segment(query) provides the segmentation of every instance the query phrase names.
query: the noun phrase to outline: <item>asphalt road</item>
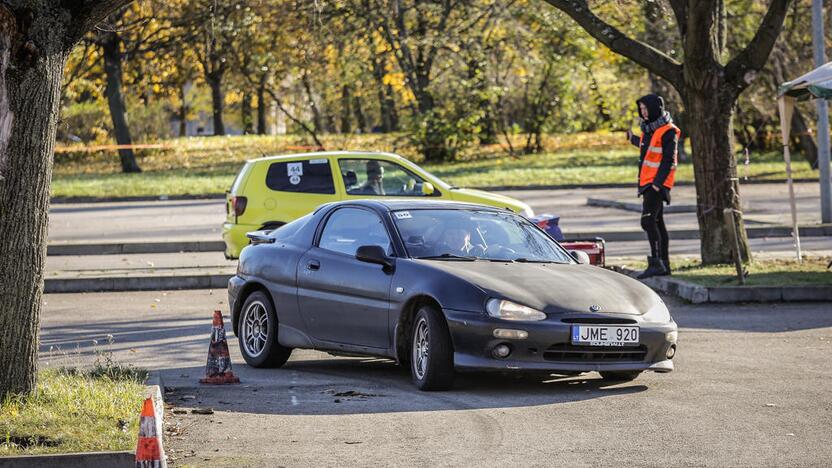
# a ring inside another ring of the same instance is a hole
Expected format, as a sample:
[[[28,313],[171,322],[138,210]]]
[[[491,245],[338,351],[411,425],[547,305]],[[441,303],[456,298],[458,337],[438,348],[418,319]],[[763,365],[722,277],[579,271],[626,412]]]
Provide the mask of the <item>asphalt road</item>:
[[[50,210],[49,243],[108,242],[160,242],[178,240],[221,240],[221,225],[225,218],[224,200],[206,200],[53,204]],[[549,213],[561,216],[560,226],[567,232],[592,232],[634,230],[640,230],[640,213],[611,208],[604,208],[585,205],[588,198],[599,198],[639,203],[633,189],[626,188],[608,189],[572,189],[511,191],[497,192],[526,201],[538,214]],[[785,184],[763,184],[743,186],[745,216],[751,226],[765,223],[790,224]],[[800,224],[817,224],[819,215],[818,184],[803,183],[796,186]],[[670,229],[693,229],[697,227],[695,213],[675,213],[665,216]],[[673,205],[690,205],[695,203],[694,187],[680,186],[673,190]]]
[[[136,366],[161,369],[167,386],[176,388],[166,397],[176,410],[211,407],[214,415],[167,414],[169,429],[165,447],[174,464],[198,466],[767,466],[830,466],[832,462],[832,365],[832,304],[694,306],[670,302],[671,311],[680,326],[677,370],[669,375],[645,374],[633,383],[606,385],[594,374],[562,379],[484,375],[462,376],[452,392],[426,393],[415,391],[406,372],[388,361],[332,357],[316,351],[296,352],[284,369],[256,370],[243,365],[235,340],[229,343],[235,370],[243,384],[216,388],[197,385],[205,364],[212,309],[225,306],[224,290],[103,294],[46,295],[42,319],[41,364],[51,366],[90,364],[100,352]]]

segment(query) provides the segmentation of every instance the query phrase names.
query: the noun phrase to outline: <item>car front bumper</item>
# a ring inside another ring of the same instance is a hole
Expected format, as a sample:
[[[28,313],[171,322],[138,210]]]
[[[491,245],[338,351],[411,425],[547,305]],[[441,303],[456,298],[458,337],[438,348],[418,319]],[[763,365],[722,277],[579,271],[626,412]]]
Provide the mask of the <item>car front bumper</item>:
[[[457,369],[481,370],[566,372],[611,371],[644,371],[671,372],[674,368],[672,359],[667,357],[670,348],[676,349],[677,326],[674,320],[664,324],[644,323],[638,316],[610,314],[604,317],[614,319],[634,319],[639,327],[640,345],[636,347],[603,348],[599,347],[575,346],[571,344],[571,329],[574,324],[560,321],[566,316],[550,317],[540,322],[515,322],[491,318],[484,314],[444,309],[454,348],[454,364]],[[524,330],[529,334],[526,339],[495,338],[493,332],[498,329]],[[500,343],[510,346],[511,354],[505,358],[493,357],[492,352]]]

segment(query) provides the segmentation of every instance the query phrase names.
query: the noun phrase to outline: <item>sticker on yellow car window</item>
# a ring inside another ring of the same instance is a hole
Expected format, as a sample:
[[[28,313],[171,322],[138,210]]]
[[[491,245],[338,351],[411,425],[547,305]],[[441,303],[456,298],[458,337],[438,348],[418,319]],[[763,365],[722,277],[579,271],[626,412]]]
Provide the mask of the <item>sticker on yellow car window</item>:
[[[308,162],[311,164],[325,164],[329,161],[326,159],[313,159]]]
[[[292,175],[289,179],[290,183],[293,185],[298,185],[301,181],[301,177],[297,175]]]
[[[397,219],[410,219],[412,218],[411,214],[407,211],[399,211],[394,213]]]
[[[293,176],[303,176],[303,162],[297,162],[295,163],[287,163],[287,174],[290,178]]]

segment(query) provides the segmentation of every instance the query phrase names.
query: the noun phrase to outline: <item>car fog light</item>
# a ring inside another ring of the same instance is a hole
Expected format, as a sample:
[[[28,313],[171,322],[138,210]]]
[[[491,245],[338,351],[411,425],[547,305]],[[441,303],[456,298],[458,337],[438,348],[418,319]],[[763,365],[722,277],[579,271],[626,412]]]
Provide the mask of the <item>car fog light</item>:
[[[672,331],[666,333],[666,340],[672,343],[678,342],[677,341],[678,335],[678,331]]]
[[[522,340],[528,338],[528,332],[523,330],[507,329],[496,329],[493,331],[493,335],[495,338],[510,339],[515,339]]]
[[[676,349],[676,345],[674,344],[667,349],[666,356],[668,359],[672,359],[675,355]]]
[[[505,344],[500,344],[493,349],[492,354],[497,358],[505,358],[509,356],[511,352],[511,348]]]

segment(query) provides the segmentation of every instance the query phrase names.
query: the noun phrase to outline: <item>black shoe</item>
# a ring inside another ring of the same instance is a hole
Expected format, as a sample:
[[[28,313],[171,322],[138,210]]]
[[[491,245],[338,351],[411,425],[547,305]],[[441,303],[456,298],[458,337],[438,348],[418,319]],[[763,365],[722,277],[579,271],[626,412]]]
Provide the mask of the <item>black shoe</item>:
[[[665,268],[665,273],[654,275],[657,276],[671,276],[672,274],[671,268],[670,265],[669,258],[663,257],[662,260],[663,263]]]
[[[665,275],[669,271],[665,267],[663,262],[661,258],[655,257],[647,257],[648,261],[648,266],[646,270],[637,276],[637,279],[644,279],[649,278],[654,276],[658,276]]]

